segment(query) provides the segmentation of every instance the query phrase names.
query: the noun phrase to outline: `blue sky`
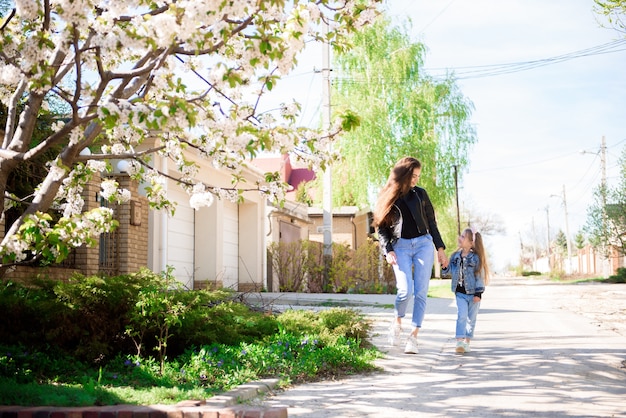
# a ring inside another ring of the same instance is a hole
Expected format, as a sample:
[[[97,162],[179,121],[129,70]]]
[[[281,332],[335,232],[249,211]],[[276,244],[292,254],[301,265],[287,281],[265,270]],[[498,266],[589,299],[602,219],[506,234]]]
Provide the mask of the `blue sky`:
[[[551,236],[566,229],[562,195],[565,187],[570,235],[574,236],[585,224],[587,207],[592,201],[592,191],[601,181],[600,146],[604,135],[607,147],[607,178],[609,186],[617,184],[619,155],[626,142],[626,44],[616,52],[598,54],[597,47],[626,37],[613,29],[600,27],[602,18],[593,13],[593,0],[389,0],[385,3],[394,22],[412,20],[411,39],[425,43],[428,49],[424,66],[433,74],[455,71],[462,93],[474,103],[475,109],[472,119],[479,140],[471,152],[469,169],[461,174],[459,198],[461,207],[480,213],[492,214],[500,218],[506,230],[505,235],[486,238],[494,268],[499,270],[508,264],[517,265],[519,258],[520,239],[529,244],[535,240],[545,246],[548,215]],[[301,58],[299,67],[284,85],[304,105],[303,124],[315,124],[321,103],[321,77],[312,70],[321,68],[321,51],[311,47]],[[499,66],[479,71],[480,77],[467,77],[466,67],[512,64],[509,74],[492,74]],[[564,56],[561,61],[529,69],[524,63]],[[572,59],[570,53],[589,50],[582,56]]]

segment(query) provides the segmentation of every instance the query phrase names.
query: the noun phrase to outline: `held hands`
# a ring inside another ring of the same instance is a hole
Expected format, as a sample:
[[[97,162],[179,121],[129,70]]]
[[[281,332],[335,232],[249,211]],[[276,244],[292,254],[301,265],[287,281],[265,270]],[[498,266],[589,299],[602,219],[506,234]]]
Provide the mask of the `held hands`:
[[[437,255],[438,257],[438,261],[443,268],[447,268],[449,261],[443,249],[444,248],[440,248]],[[386,254],[386,260],[390,265],[394,265],[397,264],[397,257],[394,251],[391,251]]]
[[[394,251],[391,251],[386,254],[386,261],[391,265],[397,264],[397,257]]]
[[[448,257],[447,256],[443,248],[439,248],[437,251],[438,261],[442,268],[447,268],[449,263]]]

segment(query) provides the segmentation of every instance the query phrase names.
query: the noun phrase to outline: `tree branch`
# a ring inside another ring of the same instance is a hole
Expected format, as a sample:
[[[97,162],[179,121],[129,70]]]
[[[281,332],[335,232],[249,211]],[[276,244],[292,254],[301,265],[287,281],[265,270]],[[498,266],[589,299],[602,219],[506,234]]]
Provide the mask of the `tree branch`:
[[[14,7],[11,11],[11,12],[0,28],[0,31],[3,31],[10,22],[15,15],[16,14],[16,10]]]
[[[120,154],[102,154],[80,155],[76,157],[76,161],[100,160],[109,159],[132,159],[142,163],[138,158],[146,155],[155,153],[165,148],[165,146],[160,146],[136,152]]]
[[[8,111],[4,138],[2,148],[6,149],[12,141],[14,135],[15,127],[17,116],[17,108],[19,100],[22,96],[25,90],[26,86],[26,81],[22,79],[19,83],[14,93],[11,98],[7,111]]]

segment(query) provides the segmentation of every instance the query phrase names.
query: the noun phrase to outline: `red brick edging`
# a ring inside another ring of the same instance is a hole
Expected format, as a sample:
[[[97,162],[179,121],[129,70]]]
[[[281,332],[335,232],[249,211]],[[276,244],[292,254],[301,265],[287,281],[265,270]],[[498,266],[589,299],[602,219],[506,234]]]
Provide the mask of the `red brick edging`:
[[[183,404],[174,405],[164,405],[144,406],[122,405],[99,407],[46,407],[0,406],[0,418],[288,418],[287,408],[281,407],[263,407],[243,405],[237,405],[226,407],[218,407],[203,405],[187,405]]]
[[[19,406],[0,406],[0,418],[288,418],[288,411],[287,407],[268,407],[242,404],[238,402],[244,402],[255,398],[261,394],[268,392],[278,384],[278,379],[264,379],[241,385],[223,394],[215,396],[204,401],[196,400],[191,400],[180,402],[174,405],[153,405],[149,406],[129,405],[117,405],[97,407],[93,406],[83,407],[64,407],[42,406],[31,407]]]

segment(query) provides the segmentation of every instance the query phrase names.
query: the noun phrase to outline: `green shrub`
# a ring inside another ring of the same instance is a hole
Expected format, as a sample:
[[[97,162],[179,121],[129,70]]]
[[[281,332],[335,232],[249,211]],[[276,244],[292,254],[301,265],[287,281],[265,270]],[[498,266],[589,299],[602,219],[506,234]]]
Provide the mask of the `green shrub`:
[[[288,243],[271,243],[268,248],[268,259],[271,264],[274,273],[278,278],[280,292],[296,292],[300,291],[304,288],[306,273],[305,265],[307,254],[302,249],[302,241]]]
[[[141,275],[125,275],[108,277],[75,275],[66,282],[57,282],[54,288],[57,303],[62,306],[61,317],[55,316],[57,321],[47,334],[48,343],[65,348],[71,355],[84,361],[99,362],[114,356],[116,352],[130,348],[130,341],[124,334],[124,329],[129,320],[129,314],[137,300],[137,296],[141,289],[149,283],[148,279]]]
[[[369,326],[359,312],[343,308],[333,308],[320,312],[291,310],[277,316],[251,311],[243,305],[221,299],[229,292],[217,296],[201,292],[186,292],[185,298],[177,292],[173,293],[183,301],[202,307],[201,312],[209,317],[212,311],[218,319],[205,327],[225,330],[230,328],[242,330],[242,337],[231,335],[232,343],[190,344],[178,355],[174,355],[173,345],[169,345],[167,358],[158,358],[154,351],[139,355],[121,352],[110,358],[104,359],[97,365],[79,360],[51,346],[41,347],[37,350],[16,345],[0,347],[0,404],[75,406],[97,405],[175,403],[182,400],[206,398],[240,384],[266,377],[279,377],[283,383],[313,380],[375,370],[373,360],[381,356],[377,350],[365,346],[364,342]],[[179,336],[194,334],[187,329],[189,315],[172,329],[170,344]]]
[[[620,267],[619,269],[618,267],[616,274],[609,277],[608,277],[607,281],[611,282],[612,283],[626,283],[626,268],[622,267]]]
[[[319,293],[323,292],[342,293],[384,293],[391,294],[395,293],[395,279],[391,266],[383,260],[377,243],[370,239],[355,251],[345,244],[333,244],[333,256],[327,273],[325,269],[325,262],[322,243],[305,240],[288,243],[272,243],[268,250],[268,259],[272,267],[274,277],[278,278],[279,290],[283,292],[300,292]]]
[[[306,285],[303,289],[310,293],[321,293],[329,291],[325,276],[326,264],[324,257],[323,244],[319,242],[304,240],[306,241],[301,241],[301,251],[305,256],[304,271],[305,269]],[[336,244],[332,244],[334,249]]]
[[[340,336],[354,339],[363,343],[370,329],[370,325],[359,312],[346,308],[332,308],[318,313],[306,310],[288,310],[282,313],[277,319],[283,332],[290,334],[302,336],[317,334],[324,345],[334,344]]]
[[[274,316],[266,315],[261,315],[257,312],[251,311],[246,305],[231,301],[227,301],[215,305],[191,310],[181,322],[180,326],[175,328],[171,344],[173,354],[180,353],[191,345],[223,344],[230,345],[259,340],[278,331],[278,324]]]
[[[37,280],[27,285],[8,282],[0,286],[0,309],[5,315],[0,323],[0,341],[6,344],[21,345],[38,350],[53,347],[83,362],[98,364],[112,359],[119,353],[130,353],[143,356],[157,353],[161,358],[167,355],[165,347],[173,354],[180,354],[190,345],[218,343],[235,343],[265,336],[277,330],[275,318],[255,315],[244,305],[233,302],[234,294],[226,290],[210,291],[188,291],[179,286],[169,273],[157,274],[145,269],[134,274],[109,277],[76,275],[65,281]]]
[[[521,275],[525,277],[530,276],[538,276],[542,275],[542,273],[535,271],[522,271]]]
[[[370,325],[365,319],[363,315],[354,310],[346,308],[332,308],[332,309],[321,311],[319,314],[319,319],[323,326],[323,328],[338,336],[343,336],[357,340],[364,341],[370,329]]]

